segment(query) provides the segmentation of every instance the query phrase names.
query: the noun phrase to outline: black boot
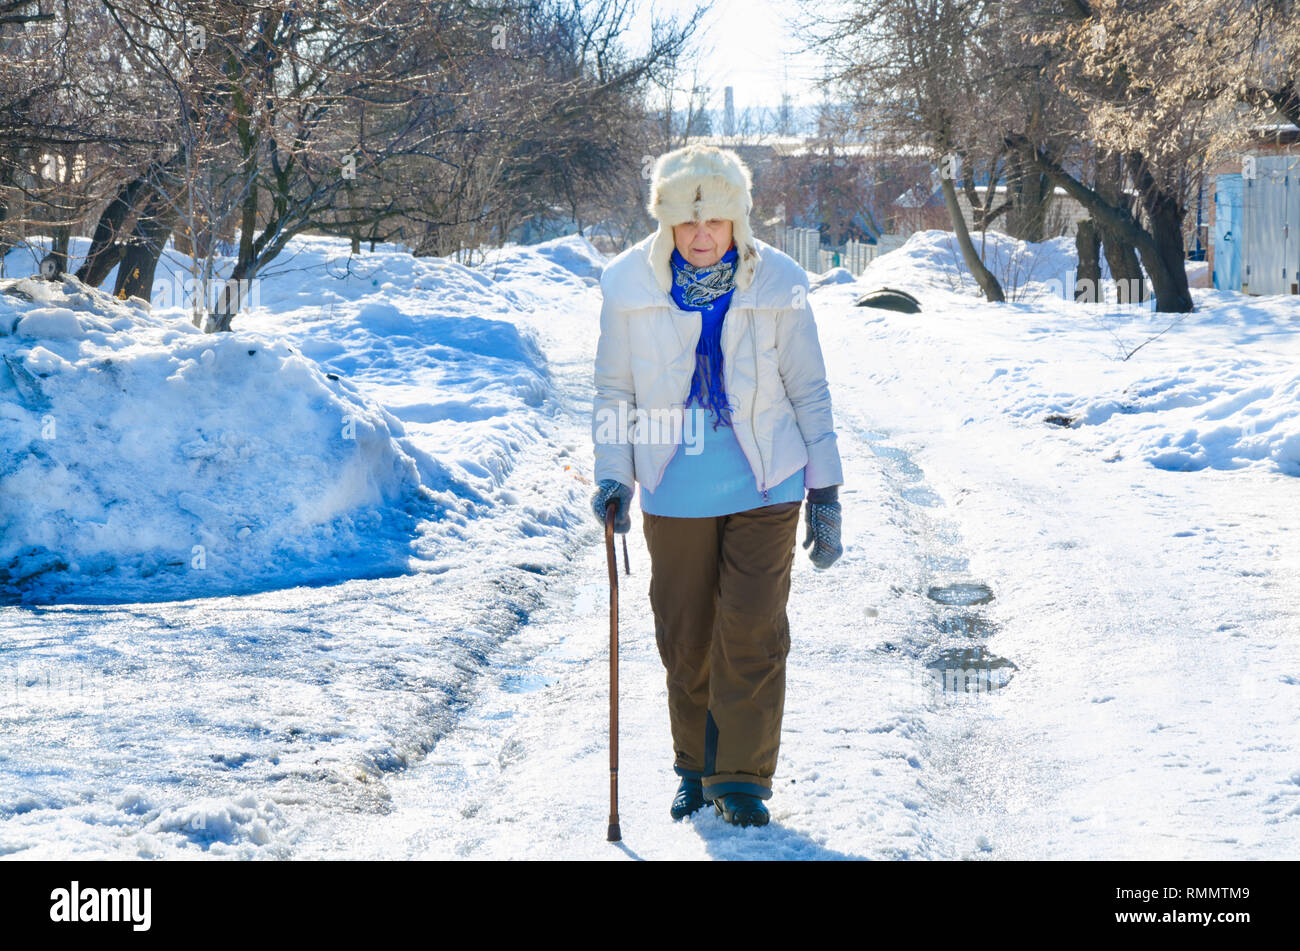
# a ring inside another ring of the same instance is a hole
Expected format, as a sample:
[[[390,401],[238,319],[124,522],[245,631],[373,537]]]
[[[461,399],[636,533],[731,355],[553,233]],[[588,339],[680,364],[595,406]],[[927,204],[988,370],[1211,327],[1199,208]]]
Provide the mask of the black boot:
[[[733,792],[717,797],[713,801],[718,813],[731,824],[742,826],[760,826],[768,824],[770,815],[762,800],[755,796],[745,793]]]
[[[680,820],[701,808],[705,803],[702,790],[702,783],[700,779],[683,778],[679,786],[671,807],[670,814],[674,820]]]

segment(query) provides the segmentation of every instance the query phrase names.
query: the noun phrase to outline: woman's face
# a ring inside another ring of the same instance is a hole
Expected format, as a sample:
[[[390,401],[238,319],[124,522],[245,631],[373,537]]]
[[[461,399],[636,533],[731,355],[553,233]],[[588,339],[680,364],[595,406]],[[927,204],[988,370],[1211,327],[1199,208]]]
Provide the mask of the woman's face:
[[[729,219],[712,219],[705,221],[694,221],[676,225],[672,228],[676,249],[685,260],[695,267],[705,267],[718,263],[731,246],[733,238],[733,222]]]

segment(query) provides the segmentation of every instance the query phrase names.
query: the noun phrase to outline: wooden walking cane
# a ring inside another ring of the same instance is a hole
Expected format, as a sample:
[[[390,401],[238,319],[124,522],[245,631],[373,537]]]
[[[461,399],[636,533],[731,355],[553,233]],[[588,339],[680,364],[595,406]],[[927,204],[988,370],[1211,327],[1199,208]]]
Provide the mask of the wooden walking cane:
[[[607,502],[605,524],[605,536],[610,588],[610,813],[607,838],[611,843],[621,841],[621,832],[618,814],[618,787],[617,783],[618,759],[618,587],[617,561],[614,543],[614,524],[619,502],[617,497]],[[630,575],[630,566],[628,562],[626,536],[624,536],[623,547],[625,568]]]

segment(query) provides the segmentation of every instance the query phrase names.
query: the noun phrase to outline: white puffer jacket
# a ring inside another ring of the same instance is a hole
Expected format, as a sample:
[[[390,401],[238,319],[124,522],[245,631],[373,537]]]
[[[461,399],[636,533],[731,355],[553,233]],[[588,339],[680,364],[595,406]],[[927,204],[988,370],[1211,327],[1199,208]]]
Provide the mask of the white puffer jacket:
[[[764,494],[804,467],[807,488],[839,485],[843,480],[823,357],[810,304],[807,274],[792,258],[765,242],[755,241],[760,257],[753,280],[746,289],[736,288],[723,323],[724,383],[737,439],[753,471],[758,491]],[[592,427],[596,480],[615,479],[631,488],[639,481],[651,492],[657,487],[681,435],[680,421],[674,438],[667,438],[670,427],[647,424],[682,417],[696,366],[696,350],[702,328],[700,312],[683,310],[657,284],[647,255],[653,235],[622,252],[607,265],[601,277],[603,301],[595,367],[595,396]]]

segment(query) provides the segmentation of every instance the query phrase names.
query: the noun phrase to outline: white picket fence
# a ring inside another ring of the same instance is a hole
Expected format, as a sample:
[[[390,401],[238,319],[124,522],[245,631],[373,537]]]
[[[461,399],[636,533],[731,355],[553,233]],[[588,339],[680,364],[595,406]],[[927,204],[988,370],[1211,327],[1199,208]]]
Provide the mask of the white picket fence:
[[[842,249],[821,247],[820,233],[817,229],[799,228],[784,228],[779,231],[781,249],[812,274],[822,274],[836,266],[836,256],[838,255],[838,266],[846,268],[855,276],[859,276],[876,257],[900,246],[906,240],[899,234],[883,234],[878,244],[849,240]]]
[[[810,273],[821,273],[820,262],[820,233],[817,229],[795,228],[784,228],[780,235],[781,239],[780,244],[782,250],[793,258]]]

